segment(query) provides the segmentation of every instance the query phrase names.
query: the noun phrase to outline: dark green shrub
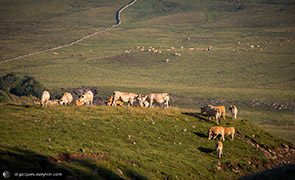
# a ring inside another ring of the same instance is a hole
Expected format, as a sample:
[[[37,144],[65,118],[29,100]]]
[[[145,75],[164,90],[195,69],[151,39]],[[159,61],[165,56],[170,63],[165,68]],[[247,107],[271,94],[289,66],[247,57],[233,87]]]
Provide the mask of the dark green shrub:
[[[6,92],[10,92],[13,88],[20,85],[22,81],[22,80],[18,75],[17,77],[16,73],[10,73],[0,78],[0,89],[6,91]]]
[[[42,92],[44,88],[43,87],[40,82],[38,82],[35,78],[28,76],[20,77],[16,74],[15,73],[11,73],[1,77],[0,82],[0,89],[5,90],[3,91],[9,92],[16,95],[21,96],[27,96],[32,95],[38,97]]]

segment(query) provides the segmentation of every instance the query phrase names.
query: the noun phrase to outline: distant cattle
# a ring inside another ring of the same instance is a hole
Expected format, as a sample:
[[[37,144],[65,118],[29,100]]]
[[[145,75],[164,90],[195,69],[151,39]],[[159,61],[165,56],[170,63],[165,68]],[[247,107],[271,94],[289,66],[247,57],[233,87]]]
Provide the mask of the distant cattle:
[[[216,144],[216,151],[219,158],[221,158],[221,157],[223,154],[222,150],[223,152],[223,145],[221,141],[217,141],[219,142]]]
[[[208,140],[211,140],[212,138],[214,139],[219,135],[221,135],[221,139],[224,143],[225,138],[224,137],[224,128],[219,126],[213,126],[215,127],[210,127],[208,131]]]
[[[85,105],[85,102],[84,101],[76,100],[73,102],[73,106],[81,106]]]
[[[148,107],[152,108],[153,104],[156,103],[160,105],[164,105],[164,109],[166,106],[167,110],[169,106],[169,94],[167,93],[150,93],[152,94],[145,95],[140,97],[140,101],[145,104],[143,105],[146,106],[150,106]]]
[[[48,91],[43,91],[42,95],[41,96],[41,106],[43,109],[46,105],[46,102],[50,99],[50,95]]]
[[[217,108],[213,106],[209,105],[202,107],[201,108],[201,114],[205,112],[206,112],[206,114],[208,117],[209,122],[211,119],[211,117],[213,117],[217,120],[216,121],[217,126],[220,122],[221,112],[220,108]]]
[[[93,104],[93,96],[94,96],[92,92],[91,91],[87,91],[86,93],[82,95],[79,99],[79,101],[84,101],[86,105]]]
[[[237,118],[238,109],[237,108],[235,105],[231,105],[229,108],[229,109],[231,112],[232,116],[232,120],[236,120]]]
[[[72,102],[73,98],[73,96],[71,95],[72,94],[67,92],[65,93],[64,94],[60,100],[59,103],[61,105],[68,105]]]
[[[113,101],[113,94],[112,94],[108,101],[109,102],[106,102],[107,107],[108,106],[111,106]],[[123,104],[123,102],[119,100],[118,99],[115,103],[117,104],[115,105],[122,106]]]
[[[113,97],[112,106],[116,106],[116,104],[117,106],[116,101],[119,100],[123,102],[127,102],[129,107],[131,105],[133,106],[134,101],[135,101],[138,96],[137,94],[133,93],[126,92],[114,91],[113,93]]]

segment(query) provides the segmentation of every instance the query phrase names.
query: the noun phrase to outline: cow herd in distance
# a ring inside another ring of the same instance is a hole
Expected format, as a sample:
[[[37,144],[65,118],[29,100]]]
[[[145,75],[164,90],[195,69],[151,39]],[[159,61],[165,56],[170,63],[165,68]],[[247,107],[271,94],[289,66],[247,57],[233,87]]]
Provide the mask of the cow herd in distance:
[[[122,106],[126,103],[130,106],[138,106],[148,108],[152,108],[154,104],[158,104],[158,105],[168,109],[169,105],[169,93],[152,93],[144,95],[132,93],[128,92],[114,91],[107,102],[106,101],[106,106]],[[55,100],[50,100],[50,93],[47,91],[43,91],[40,101],[35,101],[34,104],[40,104],[42,109],[47,106],[70,105],[71,103],[74,106],[92,105],[94,96],[92,91],[88,91],[82,95],[72,103],[73,99],[73,96],[69,92],[64,93],[61,99]],[[208,140],[215,139],[220,135],[222,140],[217,142],[216,147],[216,152],[218,157],[221,158],[223,149],[223,145],[221,141],[225,142],[224,135],[231,135],[231,141],[234,140],[235,131],[235,127],[227,127],[215,126],[209,128],[208,133]],[[207,105],[201,107],[201,114],[205,113],[209,121],[210,121],[212,117],[216,119],[216,124],[219,125],[221,117],[225,120],[226,119],[225,112],[225,106],[219,106]],[[230,105],[229,109],[231,112],[233,121],[237,120],[237,116],[238,110],[235,105]]]

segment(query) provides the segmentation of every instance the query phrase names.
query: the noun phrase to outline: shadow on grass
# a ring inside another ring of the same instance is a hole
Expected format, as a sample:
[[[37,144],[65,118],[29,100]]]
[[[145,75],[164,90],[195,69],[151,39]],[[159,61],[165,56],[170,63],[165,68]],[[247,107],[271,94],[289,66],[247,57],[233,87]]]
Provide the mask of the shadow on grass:
[[[35,105],[30,105],[16,104],[8,103],[7,105],[15,107],[19,107],[30,108],[34,108],[37,106]]]
[[[83,180],[83,179],[87,180],[106,179],[123,180],[124,178],[120,177],[121,172],[130,179],[135,180],[146,180],[149,179],[132,171],[128,169],[118,170],[118,172],[114,172],[95,163],[90,159],[72,159],[69,161],[61,161],[52,157],[42,155],[35,152],[29,150],[25,150],[15,147],[5,147],[0,145],[0,169],[4,171],[9,171],[12,179],[17,179],[14,173],[21,173],[19,172],[28,173],[62,173],[62,177],[53,178],[51,177],[42,177],[42,179],[71,179],[75,180],[78,179]]]
[[[202,152],[207,153],[211,153],[215,151],[215,149],[202,147],[197,148]]]
[[[201,138],[208,138],[208,135],[207,135],[203,133],[195,132],[193,133]]]
[[[199,113],[184,112],[183,112],[182,114],[190,116],[195,117],[208,122],[208,119],[207,119],[203,117],[202,118],[203,114]]]
[[[262,171],[257,173],[252,174],[238,179],[239,180],[255,180],[266,179],[279,180],[283,179],[284,180],[294,180],[295,178],[295,165],[293,164],[287,164],[289,165],[285,165]]]

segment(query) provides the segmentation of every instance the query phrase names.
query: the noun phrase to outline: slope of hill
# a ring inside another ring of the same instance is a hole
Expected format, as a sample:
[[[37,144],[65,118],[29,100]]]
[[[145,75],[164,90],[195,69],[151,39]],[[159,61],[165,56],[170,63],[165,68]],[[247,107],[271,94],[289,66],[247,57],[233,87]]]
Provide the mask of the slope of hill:
[[[294,122],[295,74],[294,53],[295,43],[294,0],[240,0],[235,1],[227,0],[139,0],[125,11],[121,16],[123,23],[116,28],[70,47],[51,52],[0,64],[0,77],[10,72],[15,72],[34,77],[48,88],[53,93],[79,88],[91,88],[97,90],[96,97],[104,98],[109,97],[114,90],[129,91],[143,94],[153,92],[168,92],[179,100],[172,105],[182,107],[199,109],[200,104],[237,104],[241,110],[239,116],[264,127],[268,130],[293,142],[295,141]],[[95,1],[51,1],[41,1],[29,0],[25,2],[20,0],[2,0],[0,4],[1,13],[0,20],[0,60],[69,43],[86,35],[105,28],[116,23],[116,12],[123,6],[128,4],[131,0]],[[38,152],[42,155],[52,155],[66,150],[55,151],[62,146],[46,149],[42,146],[32,148],[32,153]],[[3,105],[1,113],[15,108],[14,116],[7,116],[8,120],[16,120],[19,115],[18,110],[26,114],[21,107]],[[106,169],[111,176],[115,166],[110,165],[102,169],[97,166],[98,170]],[[164,174],[154,176],[162,178],[173,171],[163,169]],[[110,164],[127,163],[116,160],[125,158],[115,158]],[[66,114],[54,118],[62,120],[67,119]],[[137,173],[149,177],[143,169]],[[255,172],[257,168],[253,168],[243,174]],[[281,109],[276,107],[288,104],[288,108]],[[199,118],[181,115],[183,119]],[[26,152],[20,147],[21,152],[31,154],[28,147]],[[74,153],[78,150],[69,148],[69,152]],[[37,122],[43,118],[37,114],[31,116],[38,116]],[[226,177],[230,173],[226,171],[221,176]],[[154,54],[153,48],[162,51]],[[153,169],[150,162],[146,169]],[[85,165],[82,170],[90,172]],[[1,140],[8,134],[2,133]],[[241,177],[238,175],[230,175],[230,177]],[[69,165],[74,169],[75,163]],[[212,148],[209,154],[213,157]],[[33,111],[29,105],[27,109]],[[15,132],[21,131],[22,127]],[[186,167],[176,164],[182,168]]]
[[[240,119],[234,122],[229,117],[221,122],[221,126],[228,127],[233,125],[236,129],[236,134],[233,142],[228,135],[224,143],[224,156],[218,160],[215,150],[216,140],[208,140],[207,136],[208,128],[215,125],[214,121],[209,121],[197,111],[173,108],[168,110],[164,110],[157,108],[150,109],[138,108],[93,106],[89,107],[49,107],[42,110],[39,106],[4,104],[0,104],[1,139],[6,140],[1,142],[0,148],[1,168],[12,172],[16,169],[35,168],[34,170],[60,168],[55,171],[83,179],[216,179],[235,179],[265,169],[286,163],[295,163],[295,150],[292,144],[270,134],[246,120]],[[295,168],[291,166],[291,173]]]

